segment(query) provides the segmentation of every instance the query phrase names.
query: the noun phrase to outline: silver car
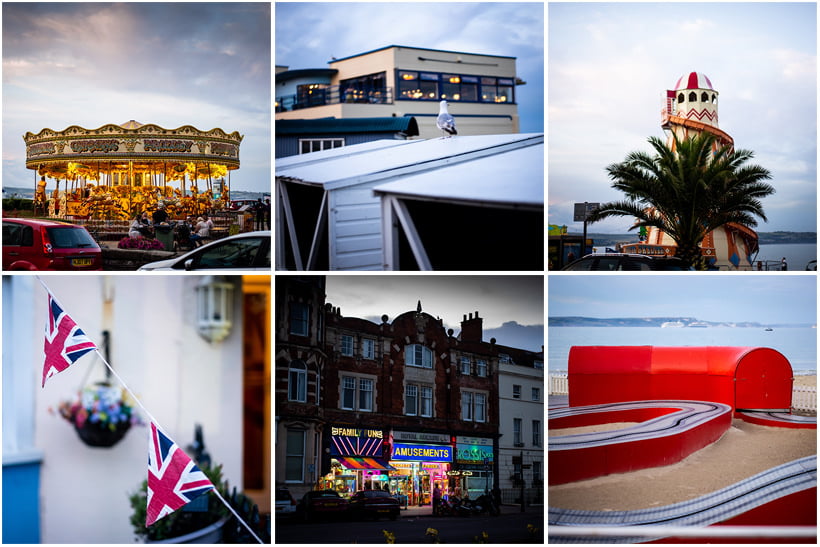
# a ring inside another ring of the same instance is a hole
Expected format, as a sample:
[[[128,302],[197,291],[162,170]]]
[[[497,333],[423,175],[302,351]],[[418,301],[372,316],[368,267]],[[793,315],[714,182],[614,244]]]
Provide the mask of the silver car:
[[[231,236],[206,244],[183,255],[170,259],[149,263],[140,267],[137,271],[176,271],[227,270],[247,271],[252,270],[271,270],[271,231],[256,231]]]

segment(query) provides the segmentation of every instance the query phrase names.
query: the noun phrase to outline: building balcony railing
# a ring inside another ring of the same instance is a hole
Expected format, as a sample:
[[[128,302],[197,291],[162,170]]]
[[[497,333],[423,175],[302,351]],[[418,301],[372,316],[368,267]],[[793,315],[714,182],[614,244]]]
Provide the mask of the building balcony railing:
[[[275,112],[285,112],[314,107],[335,104],[347,103],[354,104],[393,104],[393,93],[391,87],[365,89],[343,88],[337,85],[318,89],[313,89],[309,92],[283,96],[276,98],[275,107]]]

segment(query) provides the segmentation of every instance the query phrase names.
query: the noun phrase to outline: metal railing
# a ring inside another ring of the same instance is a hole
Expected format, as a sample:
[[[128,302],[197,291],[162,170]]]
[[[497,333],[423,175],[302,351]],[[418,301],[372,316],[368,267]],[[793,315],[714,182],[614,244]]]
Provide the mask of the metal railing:
[[[792,409],[797,410],[811,412],[817,412],[817,390],[816,386],[800,386],[794,385],[792,391]],[[555,372],[549,374],[549,395],[569,395],[568,375],[566,372]]]
[[[816,413],[817,409],[817,390],[816,386],[793,386],[792,393],[792,408],[796,410],[807,411]]]
[[[349,87],[343,88],[338,85],[317,89],[313,89],[308,93],[303,93],[281,96],[276,98],[275,107],[275,112],[285,112],[314,107],[340,103],[353,104],[393,104],[393,93],[391,87],[380,88],[358,89]]]

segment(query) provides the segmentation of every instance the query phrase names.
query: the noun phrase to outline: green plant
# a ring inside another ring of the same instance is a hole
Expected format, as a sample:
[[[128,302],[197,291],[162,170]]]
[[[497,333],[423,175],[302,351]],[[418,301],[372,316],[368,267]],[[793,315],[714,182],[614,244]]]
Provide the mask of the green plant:
[[[216,522],[230,514],[228,510],[220,500],[212,493],[203,494],[207,497],[208,511],[201,512],[185,511],[181,509],[162,518],[149,527],[146,527],[147,487],[147,480],[144,480],[138,490],[129,497],[130,502],[133,512],[130,518],[135,534],[142,539],[148,539],[153,541],[178,537],[199,530]],[[222,480],[222,465],[211,467],[203,467],[202,470],[224,498],[228,499],[228,484]]]

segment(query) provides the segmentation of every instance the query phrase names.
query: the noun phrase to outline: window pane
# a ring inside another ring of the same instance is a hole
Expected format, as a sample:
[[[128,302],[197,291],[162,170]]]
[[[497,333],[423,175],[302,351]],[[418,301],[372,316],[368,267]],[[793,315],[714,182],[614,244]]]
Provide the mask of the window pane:
[[[475,84],[462,83],[460,93],[461,94],[460,101],[478,101],[478,86]]]
[[[292,303],[290,307],[290,333],[301,336],[308,336],[308,308],[306,304],[300,303]]]
[[[305,436],[305,431],[299,430],[287,430],[286,461],[286,474],[285,479],[288,481],[302,481],[303,479],[304,442]]]
[[[521,430],[522,420],[519,418],[514,418],[514,445],[522,445],[522,435]]]
[[[367,359],[374,359],[375,355],[375,341],[368,339],[364,339],[362,342],[362,349],[363,357]]]
[[[460,362],[461,366],[461,373],[464,374],[469,375],[470,373],[470,362],[468,358],[461,358]]]
[[[341,340],[341,354],[347,356],[353,356],[353,337],[346,335],[342,335]]]
[[[373,381],[370,379],[359,379],[359,410],[364,411],[373,411]]]
[[[421,416],[432,417],[432,387],[421,387]]]
[[[407,385],[405,395],[405,415],[416,415],[418,402],[417,401],[417,386],[413,385]]]
[[[481,377],[486,377],[487,375],[487,365],[486,361],[482,360],[476,360],[477,375]]]
[[[484,394],[480,394],[476,393],[475,396],[475,422],[486,422],[486,397]]]
[[[433,360],[433,356],[432,351],[428,348],[422,346],[423,354],[423,366],[426,368],[432,368]]]
[[[355,391],[356,386],[355,382],[355,378],[351,377],[343,377],[343,383],[342,406],[343,409],[354,409]]]
[[[541,442],[540,443],[541,431],[541,424],[540,420],[532,420],[533,442],[533,446],[540,446]]]
[[[462,419],[466,421],[473,421],[473,396],[472,392],[463,392],[462,395]]]

